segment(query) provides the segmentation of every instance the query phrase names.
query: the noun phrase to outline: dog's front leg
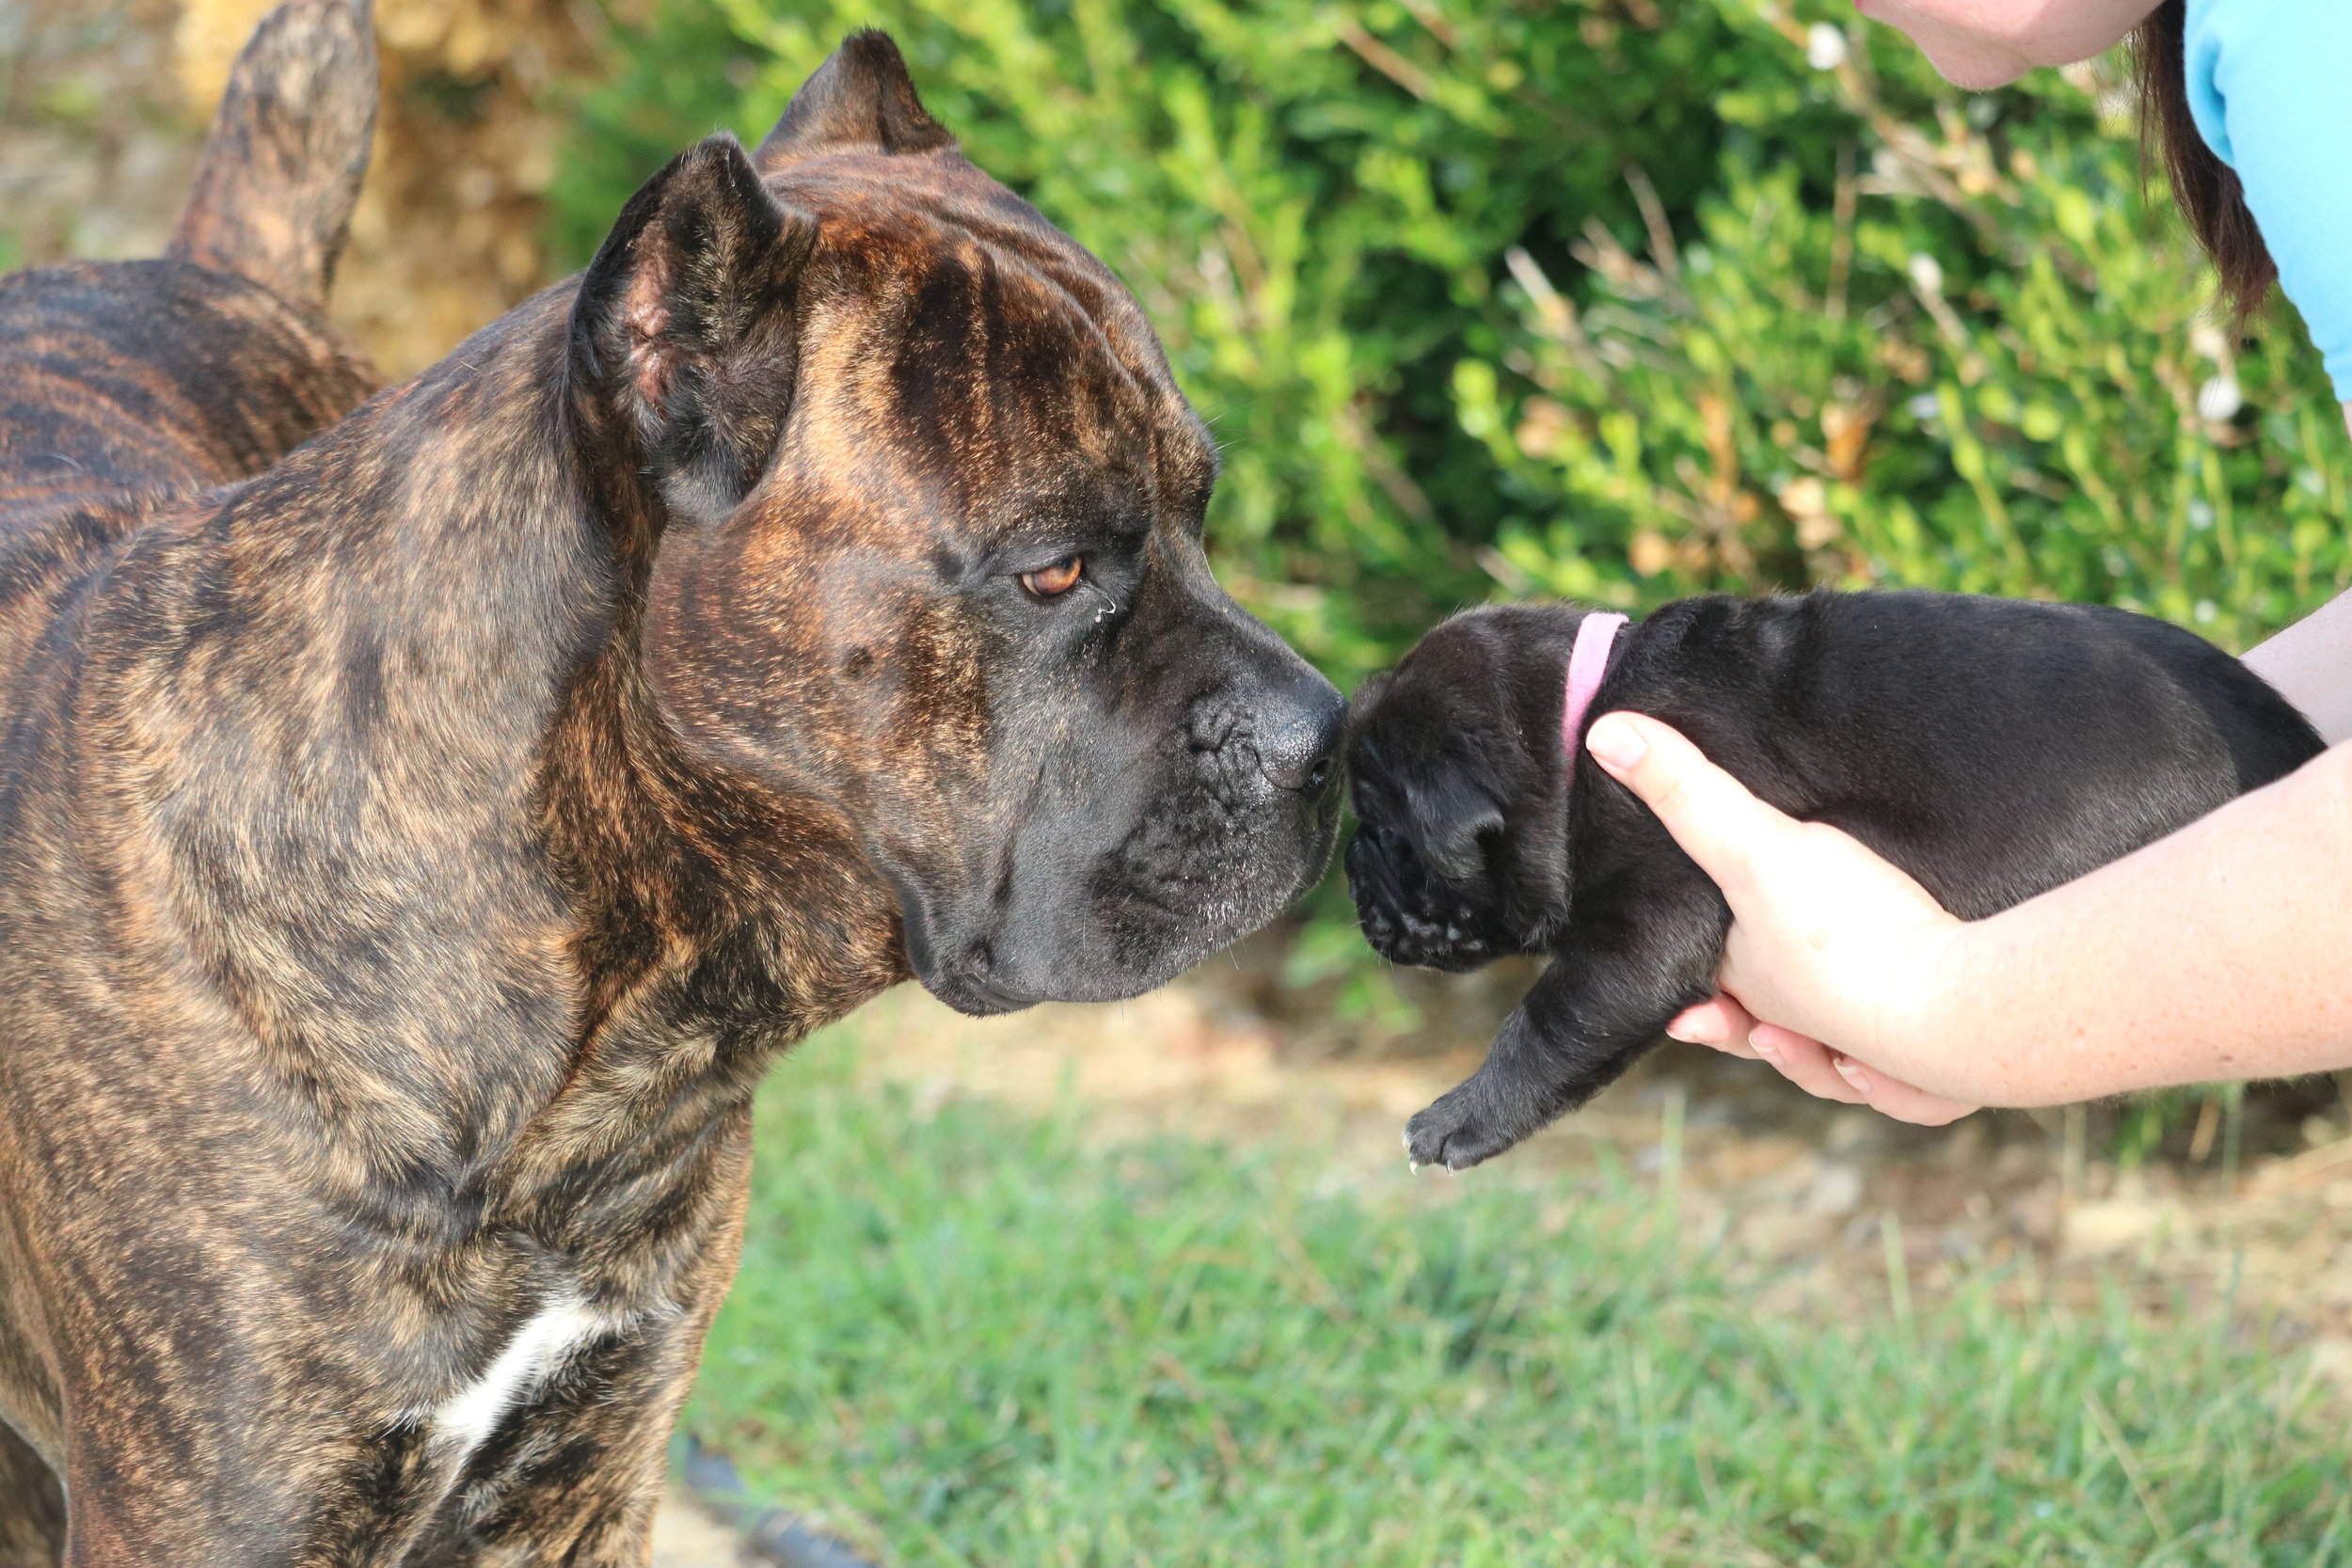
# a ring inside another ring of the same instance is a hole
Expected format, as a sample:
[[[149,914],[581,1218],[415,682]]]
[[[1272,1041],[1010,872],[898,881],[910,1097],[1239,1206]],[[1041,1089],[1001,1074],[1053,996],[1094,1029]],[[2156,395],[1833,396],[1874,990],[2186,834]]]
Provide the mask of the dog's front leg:
[[[642,1568],[651,1560],[651,1525],[666,1471],[670,1435],[693,1380],[705,1338],[737,1270],[750,1187],[750,1126],[747,1107],[704,1150],[710,1162],[693,1177],[691,1216],[667,1237],[676,1272],[663,1283],[663,1308],[640,1314],[626,1331],[594,1344],[508,1417],[471,1455],[439,1518],[403,1560],[403,1568],[503,1568],[547,1563],[580,1568]]]
[[[467,1460],[438,1515],[400,1560],[403,1568],[523,1568],[526,1564],[560,1563],[580,1568],[641,1568],[650,1560],[652,1517],[662,1487],[670,1433],[691,1382],[708,1313],[699,1302],[684,1315],[655,1320],[582,1354],[528,1403],[514,1410]]]
[[[1498,1155],[1599,1092],[1656,1043],[1676,1013],[1711,994],[1729,915],[1716,888],[1685,859],[1667,881],[1658,877],[1580,898],[1552,962],[1503,1024],[1478,1072],[1408,1121],[1405,1140],[1412,1162],[1464,1169]]]

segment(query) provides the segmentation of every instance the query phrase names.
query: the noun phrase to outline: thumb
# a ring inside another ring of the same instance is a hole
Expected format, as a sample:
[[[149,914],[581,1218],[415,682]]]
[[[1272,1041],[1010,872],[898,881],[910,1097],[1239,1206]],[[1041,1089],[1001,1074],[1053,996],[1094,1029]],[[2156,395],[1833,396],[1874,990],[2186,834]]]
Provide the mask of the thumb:
[[[1677,730],[1648,716],[1621,710],[1599,717],[1587,729],[1585,747],[1605,770],[1624,784],[1654,812],[1683,849],[1729,896],[1750,885],[1753,857],[1773,839],[1795,830],[1794,820],[1755,797],[1740,781],[1713,764]]]

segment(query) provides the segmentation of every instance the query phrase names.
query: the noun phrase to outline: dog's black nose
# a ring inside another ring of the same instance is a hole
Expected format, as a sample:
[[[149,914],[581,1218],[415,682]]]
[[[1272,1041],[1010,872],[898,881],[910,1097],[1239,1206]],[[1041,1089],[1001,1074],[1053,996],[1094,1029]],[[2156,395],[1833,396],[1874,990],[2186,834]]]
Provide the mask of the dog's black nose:
[[[1338,770],[1338,751],[1343,728],[1345,705],[1338,690],[1319,675],[1309,671],[1306,675],[1273,693],[1262,710],[1253,738],[1261,768],[1268,781],[1286,790],[1318,794],[1332,785]]]

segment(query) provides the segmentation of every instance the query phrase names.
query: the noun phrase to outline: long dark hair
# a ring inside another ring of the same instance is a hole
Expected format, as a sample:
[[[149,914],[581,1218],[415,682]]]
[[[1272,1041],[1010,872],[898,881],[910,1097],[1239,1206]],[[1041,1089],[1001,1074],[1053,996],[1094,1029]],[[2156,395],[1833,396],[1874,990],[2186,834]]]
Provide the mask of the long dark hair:
[[[2144,162],[2161,161],[2182,214],[2218,272],[2223,297],[2241,320],[2264,304],[2277,279],[2277,266],[2247,205],[2239,177],[2209,148],[2194,122],[2187,95],[2185,55],[2185,0],[2164,0],[2135,33],[2133,55],[2140,98],[2142,154]]]

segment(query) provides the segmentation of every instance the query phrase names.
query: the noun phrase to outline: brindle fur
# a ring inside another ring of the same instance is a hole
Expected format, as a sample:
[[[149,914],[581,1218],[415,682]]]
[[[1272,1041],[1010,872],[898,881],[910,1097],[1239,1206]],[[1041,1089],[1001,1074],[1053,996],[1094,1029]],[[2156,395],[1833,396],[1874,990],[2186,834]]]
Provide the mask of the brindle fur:
[[[669,1427],[738,1257],[753,1083],[780,1049],[911,973],[967,1011],[1136,993],[1263,920],[1318,871],[1330,847],[1338,695],[1215,587],[1198,542],[1215,457],[1135,304],[1099,263],[965,161],[917,102],[894,47],[873,33],[844,44],[751,160],[725,136],[685,152],[631,200],[596,261],[235,490],[191,494],[176,479],[111,503],[0,519],[0,1414],[66,1477],[70,1563],[643,1563]],[[435,1438],[430,1412],[480,1377],[533,1315],[569,1295],[599,1326],[470,1450]],[[1017,579],[1071,553],[1088,558],[1084,590],[1041,603]]]
[[[356,404],[377,385],[372,366],[323,321],[324,303],[366,165],[375,98],[375,51],[364,7],[346,0],[292,0],[264,20],[237,62],[204,150],[170,257],[162,261],[64,265],[0,279],[0,667],[24,667],[42,619],[27,603],[85,571],[141,517],[151,498],[250,478]],[[31,1327],[41,1321],[37,1283],[18,1262],[44,1223],[26,1204],[0,1207],[0,1568],[53,1564],[64,1548],[67,1511],[52,1467],[19,1431],[25,1401],[56,1403],[59,1389]],[[13,764],[21,741],[12,724],[0,747],[0,824],[18,811]],[[0,1083],[8,1082],[14,1025],[0,1022]],[[14,1147],[0,1116],[0,1152]]]
[[[234,66],[169,257],[158,261],[59,266],[0,278],[0,667],[17,672],[38,657],[41,597],[89,571],[163,495],[189,493],[256,475],[374,390],[376,376],[363,356],[324,324],[324,304],[365,167],[376,96],[374,46],[364,6],[345,0],[293,0],[266,18]],[[55,1370],[40,1346],[40,1284],[23,1261],[48,1221],[30,1202],[0,1203],[0,1568],[55,1563],[66,1542],[66,1506],[50,1462],[61,1457],[53,1439],[34,1447],[28,1406],[59,1402]],[[0,832],[17,821],[23,793],[14,764],[26,739],[10,713],[0,747]],[[10,1082],[19,1028],[0,995],[0,1085]],[[11,1112],[0,1109],[0,1179],[20,1189]]]

